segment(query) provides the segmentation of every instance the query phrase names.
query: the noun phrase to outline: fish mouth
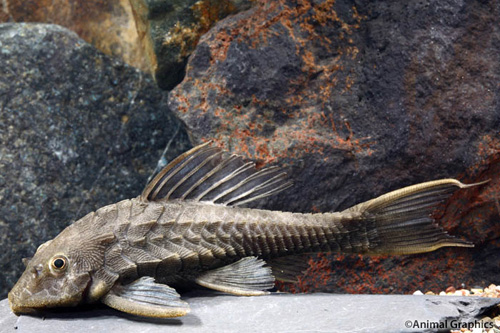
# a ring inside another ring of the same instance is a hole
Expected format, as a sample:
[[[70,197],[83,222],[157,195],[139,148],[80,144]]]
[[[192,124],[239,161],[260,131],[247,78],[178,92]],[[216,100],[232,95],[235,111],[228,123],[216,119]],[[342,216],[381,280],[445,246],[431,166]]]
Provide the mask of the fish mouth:
[[[12,311],[16,316],[25,315],[33,315],[39,313],[39,310],[35,308],[27,307],[16,307],[14,306],[9,302]]]
[[[13,294],[9,293],[8,297],[10,309],[16,316],[25,315],[34,315],[38,316],[44,313],[49,308],[53,307],[44,303],[40,304],[33,304],[33,302],[29,302],[19,301]]]
[[[8,295],[9,307],[10,305],[11,310],[14,314],[18,316],[22,314],[35,314],[39,311],[36,307],[26,306],[20,305],[18,301],[17,302],[14,293],[10,292]]]
[[[19,316],[22,314],[33,314],[37,313],[37,309],[32,307],[18,306],[9,296],[9,305],[11,309],[11,310],[15,315]]]

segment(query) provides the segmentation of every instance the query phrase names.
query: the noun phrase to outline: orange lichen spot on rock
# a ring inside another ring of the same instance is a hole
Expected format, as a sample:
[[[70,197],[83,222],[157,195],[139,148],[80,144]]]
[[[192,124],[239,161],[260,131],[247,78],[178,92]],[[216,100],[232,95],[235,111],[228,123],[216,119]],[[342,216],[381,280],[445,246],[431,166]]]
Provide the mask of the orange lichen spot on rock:
[[[350,91],[352,87],[355,83],[355,81],[353,77],[351,76],[346,76],[345,81],[345,88],[343,89],[343,93],[347,93],[345,92]]]
[[[193,107],[196,109],[202,110],[200,115],[201,115],[207,112],[209,107],[209,104],[207,102],[206,97],[201,97],[200,99],[200,103],[199,103]]]
[[[220,84],[212,83],[205,84],[198,79],[194,79],[192,82],[193,85],[197,87],[200,92],[200,95],[198,99],[199,103],[193,108],[201,110],[201,114],[208,112],[211,108],[211,103],[208,102],[208,96],[211,91],[217,91],[222,94],[229,94],[229,91]],[[221,114],[221,108],[218,109],[219,114]]]
[[[337,15],[335,11],[334,12],[333,7],[336,1],[334,0],[327,0],[320,4],[313,7],[314,14],[313,16],[315,20],[319,23],[323,25],[329,20],[333,19],[335,21],[339,20]]]
[[[309,278],[303,279],[299,279],[299,282],[297,284],[298,289],[303,292],[308,290],[312,287],[318,289],[328,284],[332,277],[332,263],[327,256],[323,253],[318,253],[317,255],[309,259],[309,267],[304,275]],[[309,277],[313,277],[315,279],[310,279]]]
[[[217,32],[216,37],[211,40],[213,41],[209,44],[211,55],[211,62],[212,64],[218,61],[220,62],[225,61],[229,47],[234,38],[233,34],[229,34],[227,30],[222,29]]]
[[[267,104],[265,101],[259,99],[254,95],[256,94],[253,94],[251,100],[252,103],[257,105],[264,106]]]
[[[312,205],[311,210],[311,212],[318,213],[320,213],[321,212],[320,207],[319,209],[316,205]]]
[[[221,117],[221,116],[224,111],[225,110],[219,107],[217,107],[216,109],[215,107],[214,114],[217,117]]]
[[[356,7],[352,6],[353,12],[353,16],[356,20],[356,24],[349,24],[344,21],[340,19],[337,13],[333,8],[335,4],[336,0],[327,0],[322,3],[318,5],[314,6],[314,12],[313,19],[319,23],[323,25],[329,22],[336,22],[340,24],[343,31],[344,31],[348,34],[352,34],[353,30],[359,28],[359,23],[363,17],[358,14]]]
[[[203,34],[204,34],[217,22],[228,15],[237,11],[237,9],[232,1],[226,0],[219,1],[201,0],[195,3],[191,8],[192,11],[195,18],[195,22],[188,25],[182,25],[179,21],[164,35],[163,45],[169,45],[176,46],[181,50],[178,54],[179,61],[191,54]]]
[[[200,0],[191,7],[194,13],[198,20],[198,23],[200,26],[199,30],[201,34],[206,32],[217,22],[228,15],[233,13],[238,10],[231,0],[219,0],[215,1],[211,0]]]
[[[490,164],[492,158],[496,158],[500,159],[500,131],[496,136],[488,135],[484,135],[479,142],[478,147],[478,155],[482,157],[476,167],[484,166],[486,164]]]
[[[255,150],[255,156],[261,161],[265,161],[267,162],[262,164],[272,163],[278,159],[269,152],[269,146],[266,141],[267,140],[259,140],[256,145]]]
[[[180,59],[190,54],[192,50],[197,43],[199,39],[200,35],[198,33],[196,25],[184,26],[179,22],[176,23],[165,35],[163,39],[163,45],[173,45],[177,46],[180,50],[178,57]]]
[[[316,66],[314,54],[309,50],[305,49],[303,53],[302,58],[304,64],[302,70],[307,73],[312,73],[316,72]]]
[[[305,98],[305,96],[301,94],[296,94],[290,93],[285,99],[286,104],[290,106],[290,107],[295,106],[299,106],[303,105],[303,102]],[[287,107],[282,107],[281,110],[284,114],[287,114],[290,118],[294,118],[294,114],[289,112]]]
[[[177,110],[182,113],[185,114],[189,111],[190,107],[190,100],[185,95],[179,94],[175,94],[176,100],[178,101]]]
[[[314,128],[317,127],[318,124],[324,124],[325,120],[325,116],[323,111],[321,112],[311,112],[307,113],[307,120],[306,122],[308,127]]]
[[[347,47],[346,48],[346,54],[351,57],[352,60],[356,59],[357,56],[359,52],[359,49],[357,47],[353,46],[349,46]]]
[[[368,16],[359,14],[359,13],[356,6],[352,6],[351,8],[353,12],[352,16],[357,22],[357,24],[353,26],[356,28],[359,28],[359,25],[361,21],[367,19],[367,17]]]
[[[237,40],[243,43],[251,41],[249,45],[252,48],[256,48],[266,44],[269,36],[274,34],[269,27],[280,21],[281,16],[284,13],[277,10],[280,5],[279,1],[260,1],[255,14],[245,19],[240,20],[235,28],[235,32],[237,32]],[[262,22],[262,17],[269,18]]]
[[[203,85],[210,89],[217,91],[220,94],[228,95],[232,94],[229,89],[226,88],[226,83],[225,79],[223,79],[217,83],[211,82],[206,83]]]

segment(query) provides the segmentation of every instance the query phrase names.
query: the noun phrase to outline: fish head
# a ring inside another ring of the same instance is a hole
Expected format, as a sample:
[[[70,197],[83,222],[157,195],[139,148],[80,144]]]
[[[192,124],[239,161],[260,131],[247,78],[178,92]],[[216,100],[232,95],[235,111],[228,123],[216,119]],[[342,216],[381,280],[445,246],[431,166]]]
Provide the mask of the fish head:
[[[41,308],[74,306],[82,302],[85,292],[91,281],[91,267],[84,262],[80,251],[76,249],[77,245],[67,239],[62,232],[58,237],[41,245],[37,250],[33,258],[24,261],[26,268],[23,274],[8,295],[9,302],[12,310],[15,314],[32,313]]]

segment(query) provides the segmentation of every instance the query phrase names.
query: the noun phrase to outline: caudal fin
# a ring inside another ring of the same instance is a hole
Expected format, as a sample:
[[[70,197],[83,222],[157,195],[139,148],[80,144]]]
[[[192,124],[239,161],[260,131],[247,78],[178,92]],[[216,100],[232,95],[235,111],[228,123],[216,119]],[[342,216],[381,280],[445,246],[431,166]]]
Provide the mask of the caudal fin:
[[[376,242],[370,244],[370,248],[367,254],[409,254],[433,251],[439,248],[448,246],[463,247],[473,247],[473,243],[451,236],[438,225],[430,215],[438,204],[449,197],[458,188],[467,188],[483,184],[488,181],[472,184],[464,184],[454,179],[444,179],[423,183],[403,188],[362,203],[341,212],[358,221],[363,220],[373,227],[372,232],[376,232]]]

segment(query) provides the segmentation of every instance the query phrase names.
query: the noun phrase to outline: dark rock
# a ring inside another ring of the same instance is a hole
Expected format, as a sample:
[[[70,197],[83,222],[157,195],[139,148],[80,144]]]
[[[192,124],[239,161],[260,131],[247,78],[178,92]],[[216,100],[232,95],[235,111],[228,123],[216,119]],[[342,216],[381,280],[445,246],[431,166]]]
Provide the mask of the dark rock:
[[[200,295],[194,294],[185,298],[191,304],[191,312],[184,317],[168,319],[151,319],[134,317],[108,308],[98,307],[70,310],[44,312],[38,316],[21,316],[17,318],[9,309],[7,299],[0,302],[0,324],[3,329],[12,331],[15,326],[18,332],[53,332],[56,326],[58,331],[85,332],[106,332],[110,330],[122,332],[312,332],[434,332],[457,327],[452,325],[485,325],[479,320],[485,312],[500,303],[500,299],[491,298],[394,295],[339,295],[317,294],[300,295],[282,294],[254,297],[239,297],[227,295],[213,296],[207,292]]]
[[[166,94],[157,88],[152,79],[139,71],[119,61],[110,59],[66,29],[53,25],[31,24],[0,24],[0,270],[0,295],[5,296],[24,269],[20,258],[32,256],[39,245],[55,236],[65,227],[88,212],[110,203],[139,195],[170,140],[164,159],[169,160],[189,147],[185,131],[178,120],[171,114],[166,104]]]
[[[33,22],[57,24],[65,27],[77,33],[80,37],[106,54],[116,56],[128,64],[144,70],[148,69],[143,52],[139,45],[139,38],[129,0],[61,0],[57,1],[47,0],[9,0],[0,4],[0,22]]]
[[[219,145],[263,163],[277,163],[289,169],[295,187],[267,201],[262,207],[297,212],[337,211],[404,186],[435,179],[451,177],[470,182],[492,179],[486,186],[456,193],[435,215],[450,233],[475,242],[476,249],[442,249],[433,253],[400,257],[315,256],[308,273],[298,284],[281,288],[298,291],[323,290],[342,292],[408,292],[416,289],[440,291],[451,285],[486,286],[500,273],[500,229],[498,225],[500,185],[500,97],[499,89],[500,20],[498,5],[491,2],[448,1],[444,2],[408,1],[397,3],[346,0],[334,1],[262,1],[249,10],[222,20],[202,38],[190,59],[184,81],[170,93],[169,105],[186,123],[195,142],[213,139]]]
[[[252,1],[248,0],[191,0],[185,1],[147,0],[131,0],[141,44],[150,66],[149,71],[153,73],[158,85],[163,89],[170,90],[183,80],[187,59],[194,50],[200,37],[206,32],[218,21],[231,14],[250,8]]]

